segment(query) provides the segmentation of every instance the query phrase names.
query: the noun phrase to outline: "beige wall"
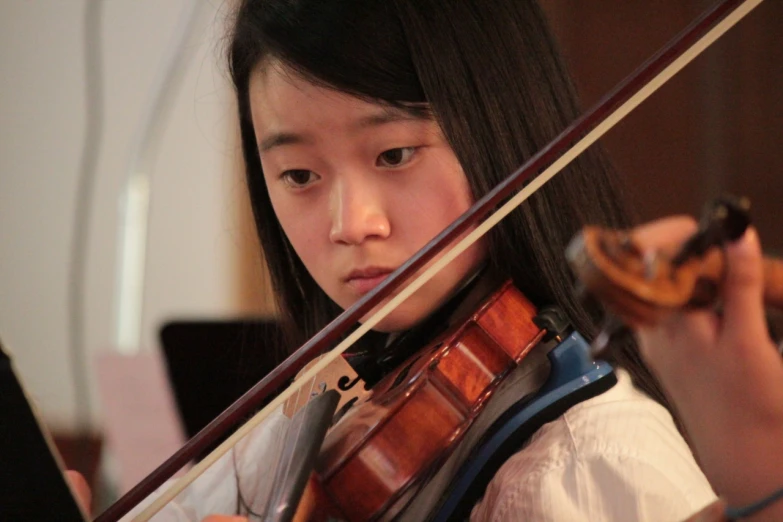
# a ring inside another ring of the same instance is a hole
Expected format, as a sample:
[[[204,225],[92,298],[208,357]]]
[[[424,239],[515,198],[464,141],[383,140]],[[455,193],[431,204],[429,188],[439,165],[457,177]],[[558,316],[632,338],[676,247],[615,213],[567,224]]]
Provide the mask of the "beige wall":
[[[67,277],[79,159],[85,124],[83,39],[85,1],[5,0],[0,5],[0,191],[0,338],[11,351],[19,369],[49,424],[67,427],[73,424],[75,408],[72,379],[68,361]],[[149,237],[141,345],[146,349],[157,346],[156,335],[161,322],[173,317],[228,317],[259,308],[246,294],[255,281],[238,280],[248,262],[247,227],[239,222],[238,202],[245,194],[237,171],[231,95],[219,45],[226,13],[222,2],[203,2],[193,53],[161,139],[152,177]],[[91,356],[112,347],[118,199],[124,185],[132,144],[165,48],[169,46],[185,1],[116,0],[104,3],[102,26],[103,76],[105,88],[104,126],[89,234],[85,316],[86,348]]]

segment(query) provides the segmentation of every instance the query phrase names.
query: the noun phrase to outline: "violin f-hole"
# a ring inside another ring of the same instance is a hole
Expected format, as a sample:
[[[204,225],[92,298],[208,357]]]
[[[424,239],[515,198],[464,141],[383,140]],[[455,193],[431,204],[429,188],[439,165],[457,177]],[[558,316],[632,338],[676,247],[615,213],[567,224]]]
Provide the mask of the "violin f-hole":
[[[354,387],[358,383],[362,380],[358,375],[355,379],[351,381],[349,376],[343,376],[338,379],[337,386],[340,391],[347,391]]]

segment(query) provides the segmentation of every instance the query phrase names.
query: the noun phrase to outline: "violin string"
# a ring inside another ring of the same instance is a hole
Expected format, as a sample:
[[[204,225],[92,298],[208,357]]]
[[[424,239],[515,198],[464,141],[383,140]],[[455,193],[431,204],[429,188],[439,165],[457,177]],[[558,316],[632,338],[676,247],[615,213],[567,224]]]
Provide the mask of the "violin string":
[[[393,297],[332,350],[322,355],[317,362],[301,376],[302,383],[293,385],[282,392],[200,462],[193,467],[135,518],[133,522],[146,522],[191,483],[234,445],[248,434],[271,413],[302,387],[307,380],[311,379],[377,324],[457,256],[485,234],[497,223],[523,202],[586,149],[596,141],[722,35],[764,0],[747,0],[713,27],[682,54],[661,70],[643,87],[580,139],[567,151],[491,215],[459,241]]]
[[[310,385],[308,398],[300,408],[302,390],[307,386],[303,385],[298,386],[296,392],[296,396],[283,403],[283,412],[287,408],[291,415],[292,422],[300,410],[307,407],[313,396],[314,385],[317,379],[317,375],[314,375],[310,381]],[[270,511],[274,510],[278,507],[271,504],[274,499],[275,489],[279,484],[274,484],[272,488],[269,490],[268,495],[262,515],[257,515],[260,519],[265,520],[269,517]],[[295,446],[296,442],[300,438],[302,431],[303,424],[301,421],[295,429],[296,432],[292,438],[290,433],[286,433],[286,439]],[[288,460],[285,464],[286,469],[282,477],[288,477],[293,462],[294,454],[293,450],[289,452]],[[286,458],[285,453],[281,453],[280,458],[271,469],[276,473],[283,464],[282,460]],[[317,363],[324,355],[323,353],[313,360]],[[303,370],[307,371],[308,366]],[[280,482],[284,483],[285,479]]]
[[[300,418],[296,427],[294,436],[291,440],[292,448],[289,454],[285,472],[282,477],[286,478],[289,477],[295,454],[294,449],[301,436],[303,431],[306,412],[300,412],[307,408],[314,397],[313,392],[319,374],[313,374],[313,375],[310,381],[309,390],[304,403],[301,407],[296,408],[300,404],[301,390],[305,387],[300,385],[295,406],[296,410],[292,411],[292,419],[301,413]],[[314,360],[316,364],[326,355],[322,353]],[[268,511],[271,506],[267,506]],[[277,468],[280,468],[279,462]]]

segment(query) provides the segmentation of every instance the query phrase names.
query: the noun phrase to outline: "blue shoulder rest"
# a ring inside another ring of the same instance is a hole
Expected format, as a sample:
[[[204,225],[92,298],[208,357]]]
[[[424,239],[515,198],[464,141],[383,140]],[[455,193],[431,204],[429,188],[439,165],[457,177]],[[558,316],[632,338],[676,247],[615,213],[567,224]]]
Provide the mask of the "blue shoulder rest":
[[[573,405],[600,394],[612,387],[617,381],[611,365],[602,361],[594,361],[590,354],[590,346],[579,333],[574,332],[548,353],[551,366],[551,372],[545,384],[533,398],[520,401],[507,410],[490,428],[457,473],[444,496],[444,500],[429,519],[433,522],[442,522],[468,519],[472,508],[483,495],[487,485],[501,465],[512,455],[518,451],[529,437],[544,424],[557,418]]]

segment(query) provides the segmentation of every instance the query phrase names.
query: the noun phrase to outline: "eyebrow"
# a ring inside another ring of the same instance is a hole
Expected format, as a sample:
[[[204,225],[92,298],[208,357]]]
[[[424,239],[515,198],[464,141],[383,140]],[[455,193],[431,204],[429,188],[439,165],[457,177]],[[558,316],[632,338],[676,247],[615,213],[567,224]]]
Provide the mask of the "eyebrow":
[[[351,125],[351,129],[357,131],[401,121],[425,121],[429,118],[416,116],[396,109],[383,109],[382,111],[365,116],[361,118]],[[287,145],[312,143],[312,139],[309,136],[296,133],[286,132],[272,133],[259,143],[259,152],[266,152],[273,148]]]
[[[275,133],[263,139],[259,144],[259,152],[263,153],[273,148],[285,145],[307,143],[308,141],[303,135],[283,132],[284,133]]]
[[[352,127],[357,130],[362,130],[371,127],[375,127],[390,123],[401,121],[422,121],[428,118],[418,117],[412,114],[395,109],[387,108],[379,112],[365,116],[359,119]]]

